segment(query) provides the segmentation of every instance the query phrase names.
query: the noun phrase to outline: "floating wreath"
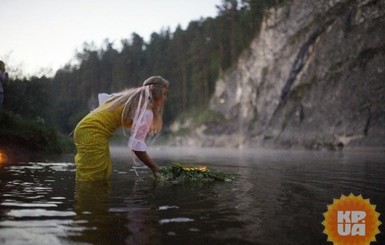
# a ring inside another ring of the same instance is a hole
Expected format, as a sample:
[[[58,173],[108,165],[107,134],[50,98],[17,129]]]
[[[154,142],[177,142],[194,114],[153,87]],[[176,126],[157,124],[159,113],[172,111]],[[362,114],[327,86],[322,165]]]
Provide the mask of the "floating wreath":
[[[175,183],[192,182],[211,182],[215,181],[224,182],[232,181],[236,178],[234,176],[228,173],[223,172],[211,169],[206,166],[188,166],[177,163],[171,166],[163,167],[158,174],[160,181],[167,181]]]

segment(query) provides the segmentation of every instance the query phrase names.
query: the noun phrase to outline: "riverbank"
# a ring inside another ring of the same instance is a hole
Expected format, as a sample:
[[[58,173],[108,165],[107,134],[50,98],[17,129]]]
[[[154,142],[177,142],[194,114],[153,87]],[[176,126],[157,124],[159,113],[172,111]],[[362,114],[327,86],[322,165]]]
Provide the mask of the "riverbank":
[[[0,163],[13,162],[27,162],[37,158],[41,157],[41,154],[38,154],[38,153],[26,148],[26,147],[16,144],[12,143],[8,143],[0,142]]]
[[[0,110],[0,150],[3,160],[6,159],[13,162],[26,161],[33,159],[40,159],[47,155],[56,154],[60,154],[72,151],[73,147],[68,137],[61,134],[43,122],[26,118],[12,112],[3,110]]]

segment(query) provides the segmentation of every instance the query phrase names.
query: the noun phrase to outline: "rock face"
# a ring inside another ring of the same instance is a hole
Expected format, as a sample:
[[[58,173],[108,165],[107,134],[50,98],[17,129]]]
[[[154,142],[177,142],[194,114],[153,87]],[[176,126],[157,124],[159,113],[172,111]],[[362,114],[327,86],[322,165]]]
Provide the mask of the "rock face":
[[[189,136],[178,139],[181,144],[207,146],[241,146],[296,147],[313,149],[372,148],[385,149],[385,0],[322,0],[318,1],[308,0],[294,0],[286,5],[269,11],[266,15],[259,36],[253,41],[249,52],[239,59],[237,66],[217,81],[215,92],[210,103],[210,109],[222,113],[225,119],[220,123],[208,123],[192,131]]]

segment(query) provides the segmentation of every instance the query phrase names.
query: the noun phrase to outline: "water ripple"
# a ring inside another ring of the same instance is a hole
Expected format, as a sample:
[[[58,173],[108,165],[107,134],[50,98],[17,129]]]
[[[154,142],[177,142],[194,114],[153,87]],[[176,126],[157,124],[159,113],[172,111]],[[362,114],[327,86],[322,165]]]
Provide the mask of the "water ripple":
[[[191,219],[186,217],[177,217],[179,218],[163,219],[159,220],[159,222],[161,225],[171,223],[178,223],[193,222],[194,220],[195,219]]]
[[[42,207],[40,208],[47,207],[57,207],[57,205],[56,204],[48,203],[24,203],[6,202],[2,202],[4,203],[0,203],[0,206],[11,207],[28,207],[35,208]]]
[[[71,211],[59,211],[43,209],[18,209],[20,210],[12,209],[14,210],[10,210],[7,214],[7,216],[12,217],[20,218],[33,217],[66,217],[75,216],[76,214],[75,212]]]

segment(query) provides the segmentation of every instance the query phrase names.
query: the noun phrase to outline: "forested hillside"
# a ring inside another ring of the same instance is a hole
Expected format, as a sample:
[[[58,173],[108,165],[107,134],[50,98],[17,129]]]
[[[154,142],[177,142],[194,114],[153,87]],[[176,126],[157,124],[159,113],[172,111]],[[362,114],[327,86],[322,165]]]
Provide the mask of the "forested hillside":
[[[152,75],[161,75],[170,81],[170,92],[165,113],[166,122],[172,121],[182,113],[197,108],[202,108],[206,106],[215,88],[215,82],[224,72],[236,63],[240,54],[249,47],[250,42],[259,30],[263,14],[270,6],[281,4],[282,0],[273,1],[269,0],[246,0],[241,2],[234,0],[223,0],[221,6],[218,6],[218,17],[191,21],[185,31],[179,27],[174,31],[167,29],[152,34],[149,41],[145,43],[144,38],[135,33],[126,39],[121,40],[122,50],[115,49],[112,43],[106,39],[102,49],[97,49],[91,44],[85,43],[76,57],[78,65],[74,66],[69,65],[57,71],[52,83],[52,89],[54,112],[55,124],[63,131],[70,132],[79,119],[97,105],[97,94],[101,92],[111,93],[127,88],[140,85],[143,80]]]
[[[237,63],[239,56],[249,48],[251,42],[260,29],[263,17],[266,11],[272,7],[281,5],[286,0],[223,0],[218,7],[218,15],[214,18],[208,18],[191,21],[184,31],[180,26],[174,30],[164,29],[157,33],[153,33],[147,43],[142,37],[135,33],[120,42],[120,47],[106,39],[102,47],[98,48],[92,43],[84,43],[73,59],[77,62],[68,61],[68,65],[58,70],[53,77],[11,78],[5,86],[5,100],[0,112],[2,144],[6,145],[12,140],[17,145],[23,145],[34,150],[34,146],[39,146],[42,150],[52,148],[52,142],[55,142],[55,152],[59,152],[57,143],[66,142],[60,147],[68,149],[68,142],[57,137],[69,135],[82,117],[97,106],[97,94],[101,92],[113,93],[131,87],[138,86],[149,76],[160,75],[170,81],[170,91],[165,113],[166,126],[182,114],[199,112],[200,116],[210,116],[206,109],[215,88],[215,82]],[[60,134],[56,135],[52,129],[56,129]],[[42,136],[36,138],[34,134]]]

